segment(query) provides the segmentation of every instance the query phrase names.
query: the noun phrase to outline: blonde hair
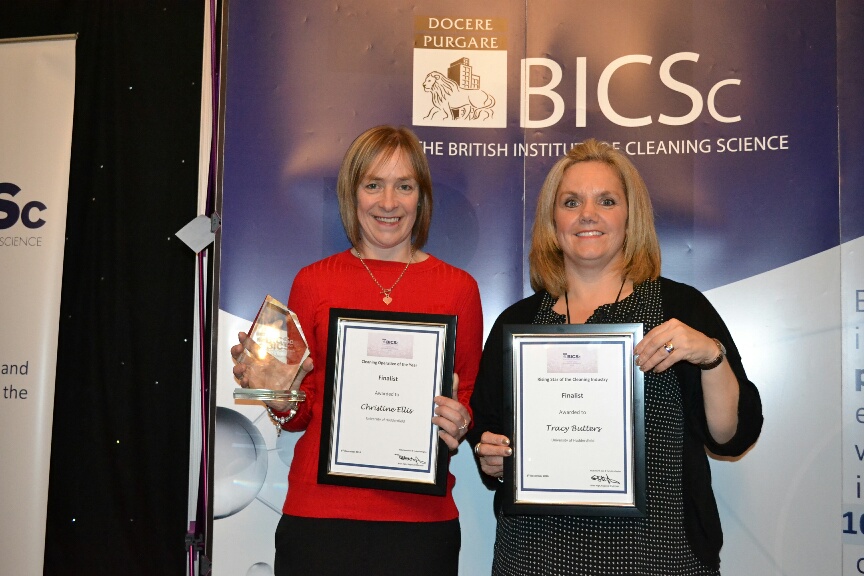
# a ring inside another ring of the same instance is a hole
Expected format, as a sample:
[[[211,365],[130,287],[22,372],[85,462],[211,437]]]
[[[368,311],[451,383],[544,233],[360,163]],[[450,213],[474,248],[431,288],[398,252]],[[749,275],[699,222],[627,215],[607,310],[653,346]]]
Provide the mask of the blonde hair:
[[[643,180],[635,167],[625,155],[607,143],[589,139],[574,147],[551,168],[542,186],[538,200],[532,232],[532,242],[529,257],[531,287],[536,291],[545,290],[555,297],[563,294],[567,288],[563,253],[557,241],[554,216],[557,193],[565,171],[576,163],[593,161],[607,164],[620,178],[628,204],[628,213],[623,250],[624,275],[635,284],[658,277],[661,269],[661,254],[654,224],[653,211],[649,195]]]
[[[418,183],[419,195],[417,214],[412,230],[412,245],[415,250],[421,249],[427,242],[433,207],[432,182],[427,160],[419,140],[411,130],[402,126],[398,127],[383,125],[368,129],[356,138],[345,153],[339,172],[337,182],[337,194],[341,219],[348,239],[355,248],[360,244],[361,234],[357,211],[357,191],[360,183],[370,170],[382,162],[386,162],[395,154],[402,152],[408,160],[413,170],[413,176]]]

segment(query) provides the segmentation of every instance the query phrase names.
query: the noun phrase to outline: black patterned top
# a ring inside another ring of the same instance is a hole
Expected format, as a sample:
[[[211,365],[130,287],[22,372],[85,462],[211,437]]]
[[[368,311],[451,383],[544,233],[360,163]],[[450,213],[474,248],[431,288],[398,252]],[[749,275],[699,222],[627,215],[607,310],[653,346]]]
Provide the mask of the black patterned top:
[[[645,373],[645,422],[647,485],[645,517],[601,517],[504,515],[496,505],[498,519],[492,574],[504,576],[528,575],[651,576],[719,576],[719,562],[706,561],[697,555],[688,537],[685,520],[684,449],[687,419],[676,369],[661,373]],[[645,282],[635,287],[633,293],[619,302],[599,307],[586,323],[642,323],[645,333],[664,321],[660,280]],[[533,318],[534,324],[562,324],[567,318],[551,310],[557,299],[544,292]],[[485,420],[481,408],[472,400],[478,424]],[[753,441],[761,428],[761,404],[759,404],[758,424]]]

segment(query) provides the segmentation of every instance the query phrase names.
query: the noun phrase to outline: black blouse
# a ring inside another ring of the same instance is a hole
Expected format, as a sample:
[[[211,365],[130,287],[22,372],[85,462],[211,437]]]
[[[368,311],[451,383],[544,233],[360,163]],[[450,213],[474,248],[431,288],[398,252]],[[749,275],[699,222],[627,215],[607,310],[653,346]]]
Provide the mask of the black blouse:
[[[695,555],[709,567],[719,567],[719,554],[723,540],[719,516],[711,484],[711,475],[706,450],[721,456],[733,457],[742,455],[758,438],[763,422],[761,402],[756,386],[747,379],[739,353],[726,326],[710,302],[697,289],[661,277],[658,282],[663,321],[675,318],[696,330],[721,341],[727,349],[727,359],[739,383],[739,421],[736,433],[727,443],[719,444],[710,435],[705,414],[700,367],[681,361],[672,367],[680,387],[684,421],[682,453],[684,522],[687,539]],[[487,339],[471,403],[475,423],[467,436],[472,448],[486,430],[501,435],[504,429],[503,396],[503,326],[507,324],[529,324],[534,322],[544,300],[550,298],[546,292],[539,292],[512,305],[499,315]],[[495,501],[496,514],[500,509],[501,483],[481,473],[487,487],[497,491]],[[595,311],[592,322],[606,313],[607,305]]]

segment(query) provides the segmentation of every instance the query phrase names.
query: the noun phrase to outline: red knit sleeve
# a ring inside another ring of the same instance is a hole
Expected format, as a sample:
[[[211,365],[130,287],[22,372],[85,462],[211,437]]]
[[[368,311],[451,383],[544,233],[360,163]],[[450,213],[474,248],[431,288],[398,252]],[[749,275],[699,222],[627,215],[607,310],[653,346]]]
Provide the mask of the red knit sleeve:
[[[483,320],[480,296],[476,281],[468,273],[464,273],[464,282],[458,284],[459,288],[456,293],[459,300],[457,310],[457,327],[456,350],[454,370],[459,375],[458,401],[471,412],[470,401],[478,371],[482,348],[483,326]]]

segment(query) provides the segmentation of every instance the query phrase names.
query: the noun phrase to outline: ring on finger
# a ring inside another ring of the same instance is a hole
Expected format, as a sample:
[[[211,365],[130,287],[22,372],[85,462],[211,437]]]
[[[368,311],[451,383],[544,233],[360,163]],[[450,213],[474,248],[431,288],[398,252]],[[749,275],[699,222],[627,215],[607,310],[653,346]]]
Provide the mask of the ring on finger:
[[[481,457],[479,450],[481,445],[482,444],[478,442],[475,446],[473,451],[476,456]]]
[[[468,426],[468,422],[463,416],[463,424],[460,426],[458,428],[459,431],[465,430]]]
[[[674,351],[675,347],[672,343],[673,342],[669,341],[663,347],[666,351],[666,352],[670,354]]]

